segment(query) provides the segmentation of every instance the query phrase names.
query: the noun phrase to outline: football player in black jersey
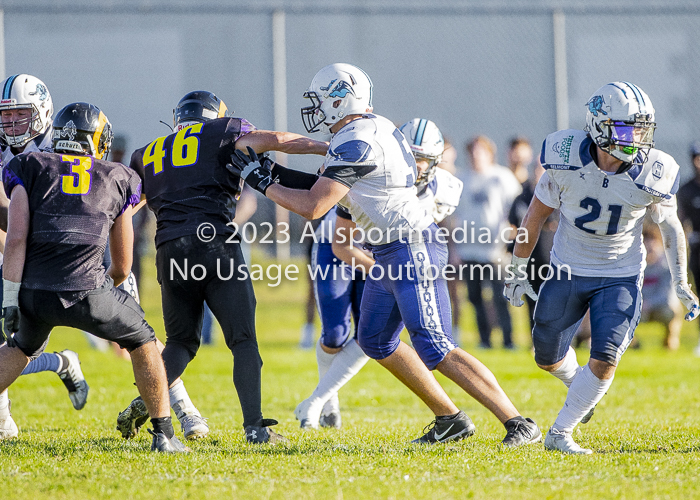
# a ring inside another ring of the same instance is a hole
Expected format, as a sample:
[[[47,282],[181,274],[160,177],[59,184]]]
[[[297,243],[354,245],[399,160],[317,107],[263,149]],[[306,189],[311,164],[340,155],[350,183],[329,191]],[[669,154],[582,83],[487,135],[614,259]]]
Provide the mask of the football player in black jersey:
[[[211,92],[197,91],[185,94],[174,111],[174,134],[157,139],[133,153],[130,165],[143,180],[145,198],[157,221],[156,240],[156,267],[162,294],[162,303],[167,340],[163,354],[169,385],[178,379],[199,349],[204,300],[208,304],[221,326],[226,342],[234,357],[233,379],[240,401],[246,438],[251,443],[275,443],[287,440],[268,428],[277,421],[263,418],[261,407],[261,361],[255,331],[255,298],[252,283],[246,269],[238,238],[231,224],[243,183],[239,175],[231,173],[226,167],[236,149],[245,151],[249,147],[257,152],[278,151],[290,154],[327,154],[327,144],[292,133],[258,130],[246,119],[229,117],[224,103]],[[135,399],[129,407],[138,403]]]
[[[30,361],[42,353],[54,326],[68,326],[87,331],[99,337],[116,342],[131,353],[136,383],[149,411],[154,428],[151,450],[165,452],[183,452],[188,451],[174,436],[168,404],[168,390],[163,362],[155,343],[155,333],[145,320],[143,311],[129,294],[114,287],[128,277],[131,266],[133,241],[132,214],[140,200],[141,182],[137,175],[123,165],[103,160],[111,144],[111,125],[103,113],[95,106],[85,103],[74,103],[63,108],[54,119],[53,152],[33,152],[14,157],[2,172],[6,194],[10,198],[9,217],[3,277],[3,303],[5,344],[0,347],[0,391],[6,390]],[[106,271],[102,263],[108,235],[111,242],[112,265]]]

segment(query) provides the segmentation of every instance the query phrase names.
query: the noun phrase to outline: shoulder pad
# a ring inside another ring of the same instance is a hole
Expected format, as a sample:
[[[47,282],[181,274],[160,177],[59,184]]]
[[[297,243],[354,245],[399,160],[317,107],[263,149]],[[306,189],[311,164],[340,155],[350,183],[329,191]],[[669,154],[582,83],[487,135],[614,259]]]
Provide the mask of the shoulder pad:
[[[634,167],[627,172],[635,183],[638,188],[643,190],[654,196],[669,199],[678,192],[680,184],[680,168],[674,158],[668,154],[656,149],[651,149],[648,154],[646,160],[643,165],[638,165]]]
[[[590,164],[593,160],[590,154],[590,146],[592,142],[587,133],[581,130],[571,129],[554,132],[546,137],[543,143],[540,158],[540,162],[545,170],[577,170]]]

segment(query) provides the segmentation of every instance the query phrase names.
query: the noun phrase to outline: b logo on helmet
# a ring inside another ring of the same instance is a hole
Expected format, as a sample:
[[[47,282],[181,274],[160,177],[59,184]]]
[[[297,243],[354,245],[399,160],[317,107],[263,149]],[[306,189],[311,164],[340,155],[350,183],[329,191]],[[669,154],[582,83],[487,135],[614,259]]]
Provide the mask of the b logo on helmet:
[[[599,95],[591,97],[587,104],[589,110],[594,116],[598,117],[598,111],[604,115],[607,115],[607,112],[602,109],[604,102],[603,97]]]

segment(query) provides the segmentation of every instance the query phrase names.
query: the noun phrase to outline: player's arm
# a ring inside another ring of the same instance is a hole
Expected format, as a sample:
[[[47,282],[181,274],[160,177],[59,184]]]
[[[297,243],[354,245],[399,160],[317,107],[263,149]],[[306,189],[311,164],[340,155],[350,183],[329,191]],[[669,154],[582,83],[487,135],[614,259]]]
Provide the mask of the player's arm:
[[[338,182],[325,177],[320,177],[310,190],[291,189],[274,183],[267,188],[264,194],[270,199],[279,205],[310,220],[318,219],[324,215],[332,208],[346,195],[350,188]]]
[[[249,146],[257,153],[262,153],[268,151],[277,151],[289,154],[312,154],[325,156],[328,149],[329,143],[315,140],[309,138],[295,133],[260,130],[254,130],[244,135],[237,140],[234,148],[246,152]]]
[[[10,201],[5,194],[4,189],[0,189],[0,230],[6,232],[8,227],[8,213]]]
[[[336,228],[332,240],[332,250],[334,255],[349,265],[363,269],[365,273],[369,273],[371,268],[375,263],[374,259],[362,250],[352,238],[356,224],[351,219],[338,215],[336,219]]]
[[[8,228],[3,267],[3,301],[4,331],[9,346],[14,347],[11,335],[18,331],[20,318],[19,303],[19,295],[26,256],[27,240],[30,223],[30,215],[28,195],[23,185],[17,184],[10,193],[10,202],[8,216]]]
[[[532,200],[518,232],[527,235],[523,242],[516,240],[511,264],[507,269],[503,295],[513,306],[520,307],[524,304],[521,296],[526,295],[533,300],[537,300],[537,295],[529,282],[527,272],[528,262],[539,236],[544,223],[555,209],[545,204],[535,195]]]
[[[540,235],[543,225],[555,209],[544,204],[537,196],[534,195],[527,212],[518,231],[526,235],[525,241],[516,241],[513,253],[513,257],[528,259],[532,253]]]
[[[650,207],[652,220],[658,224],[663,239],[665,251],[672,277],[675,291],[679,299],[689,311],[685,317],[686,321],[691,321],[700,315],[700,306],[687,281],[687,263],[686,240],[682,224],[678,216],[675,204],[675,196],[668,202],[655,204]]]
[[[133,248],[134,238],[132,217],[134,213],[134,206],[127,206],[124,212],[116,219],[110,230],[110,247],[111,264],[106,273],[114,280],[114,285],[117,286],[127,279],[131,269],[133,257]]]

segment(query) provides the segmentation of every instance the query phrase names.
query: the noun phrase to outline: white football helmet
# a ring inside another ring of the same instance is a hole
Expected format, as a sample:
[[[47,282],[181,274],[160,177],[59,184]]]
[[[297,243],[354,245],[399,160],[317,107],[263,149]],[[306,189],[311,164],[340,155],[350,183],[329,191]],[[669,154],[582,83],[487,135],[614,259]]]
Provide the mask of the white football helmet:
[[[302,121],[308,133],[320,131],[327,134],[335,123],[347,116],[353,114],[362,114],[372,110],[372,83],[368,75],[358,67],[348,64],[336,63],[325,67],[316,74],[303,97],[311,101],[311,106],[301,108]]]
[[[35,138],[48,130],[52,123],[53,105],[49,91],[43,82],[36,77],[26,74],[12,75],[0,84],[2,92],[0,103],[0,113],[5,110],[22,109],[31,110],[31,116],[17,121],[7,120],[0,120],[0,144],[5,146],[22,147]],[[14,136],[13,131],[27,124],[26,132]]]
[[[642,160],[646,157],[648,150],[654,146],[653,136],[656,125],[654,121],[655,112],[651,101],[645,92],[635,85],[627,82],[612,82],[598,89],[587,102],[586,125],[585,129],[597,145],[604,151],[616,158],[631,165],[637,162],[638,154],[642,152]]]
[[[427,170],[419,175],[415,184],[418,188],[418,192],[424,186],[431,182],[435,175],[435,170],[442,159],[442,155],[444,151],[444,140],[439,128],[431,121],[426,119],[416,118],[401,126],[400,129],[406,138],[411,148],[413,154],[416,160],[427,160],[429,166]]]

